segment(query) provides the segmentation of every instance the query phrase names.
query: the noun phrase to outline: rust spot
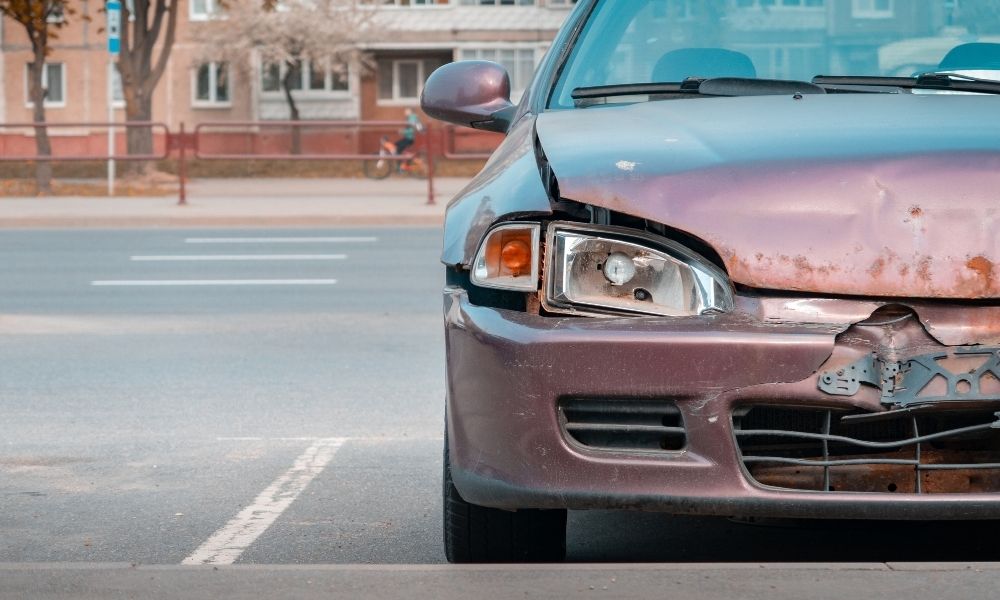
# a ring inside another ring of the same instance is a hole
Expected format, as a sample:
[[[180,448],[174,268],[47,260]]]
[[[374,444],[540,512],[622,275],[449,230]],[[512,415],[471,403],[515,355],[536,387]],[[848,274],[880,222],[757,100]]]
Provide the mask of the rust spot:
[[[916,273],[917,277],[922,281],[928,284],[932,281],[930,270],[932,257],[924,256],[918,263]]]
[[[976,273],[976,275],[984,284],[988,288],[992,279],[994,264],[989,260],[982,256],[977,256],[967,261],[966,267]]]
[[[992,283],[994,266],[990,260],[982,256],[977,256],[968,260],[965,265],[973,274],[972,278],[962,280],[964,281],[955,288],[968,297],[982,297],[988,295]]]
[[[905,264],[903,264],[899,266],[898,272],[901,277],[906,277],[909,273],[910,269],[909,265]]]
[[[915,218],[920,218],[923,214],[923,209],[918,206],[912,206],[909,210],[910,217]]]
[[[879,278],[882,274],[886,266],[886,262],[884,258],[879,258],[875,261],[874,261],[868,270],[868,273],[874,278]]]
[[[763,253],[759,252],[755,255],[756,260],[759,262],[763,261],[764,257]]]
[[[800,255],[796,256],[793,262],[795,268],[801,272],[811,274],[815,270],[808,260],[805,256]]]

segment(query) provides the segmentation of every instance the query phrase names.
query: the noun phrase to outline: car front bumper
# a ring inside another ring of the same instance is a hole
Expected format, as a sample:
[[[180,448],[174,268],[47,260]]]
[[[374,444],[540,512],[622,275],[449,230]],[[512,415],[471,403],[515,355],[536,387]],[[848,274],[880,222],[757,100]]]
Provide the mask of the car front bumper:
[[[448,360],[448,430],[452,476],[459,493],[470,503],[499,508],[639,509],[680,514],[813,518],[903,519],[988,519],[1000,517],[1000,494],[835,493],[771,488],[754,482],[742,462],[733,433],[733,409],[748,404],[840,406],[880,411],[878,390],[866,389],[851,397],[833,397],[817,389],[817,378],[831,363],[848,364],[871,352],[869,346],[840,339],[837,327],[763,322],[737,315],[681,319],[641,318],[603,319],[547,317],[473,305],[459,286],[445,289],[445,317]],[[685,448],[677,452],[599,451],[582,446],[567,438],[556,407],[566,397],[625,399],[664,399],[677,403],[688,436]]]

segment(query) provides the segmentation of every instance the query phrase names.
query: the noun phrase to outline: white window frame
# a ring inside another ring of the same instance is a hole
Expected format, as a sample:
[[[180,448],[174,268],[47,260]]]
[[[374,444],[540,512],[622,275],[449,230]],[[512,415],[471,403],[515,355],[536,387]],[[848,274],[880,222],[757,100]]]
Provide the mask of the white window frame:
[[[63,62],[46,62],[42,72],[42,85],[47,91],[48,85],[48,66],[53,65],[60,65],[61,85],[63,96],[62,100],[58,101],[52,101],[47,98],[43,101],[43,108],[62,108],[66,107],[67,103],[66,99],[68,95],[66,71],[66,64]],[[24,73],[25,106],[29,108],[33,108],[33,103],[30,97],[30,79],[29,75],[30,67],[30,63],[26,63]]]
[[[219,18],[220,14],[219,0],[204,0],[206,8],[206,12],[202,13],[195,12],[195,2],[192,0],[188,0],[189,12],[189,21],[208,21],[214,19]]]
[[[392,68],[392,98],[378,98],[378,90],[376,90],[377,105],[388,106],[414,106],[419,104],[419,99],[423,89],[427,74],[424,73],[424,58],[398,58],[394,59],[387,59],[391,62]],[[418,87],[416,96],[412,97],[401,97],[399,91],[399,65],[403,63],[415,63],[417,66],[417,77]]]
[[[853,18],[860,19],[890,19],[895,17],[895,4],[894,0],[887,0],[888,4],[888,9],[880,10],[875,7],[875,0],[852,0],[852,9],[851,14]]]
[[[217,88],[217,75],[219,62],[215,61],[211,61],[200,64],[191,70],[191,104],[192,108],[203,109],[227,109],[232,107],[232,97],[233,93],[232,78],[232,66],[227,63],[225,63],[227,84],[229,92],[227,101],[219,101],[215,99]],[[197,94],[198,92],[197,87],[198,71],[206,65],[209,66],[209,91],[210,99],[206,100],[198,99]]]
[[[308,84],[311,76],[311,62],[303,59],[301,73],[301,88],[292,90],[292,94],[297,98],[322,98],[326,99],[351,97],[353,90],[353,72],[349,65],[344,74],[347,84],[347,89],[341,90],[332,89],[333,83],[333,69],[326,69],[323,89],[310,89]],[[287,65],[283,61],[279,65],[279,90],[263,90],[263,77],[264,71],[269,65],[265,63],[261,63],[257,79],[258,88],[263,98],[284,97],[284,92],[281,88],[281,83],[287,71]]]

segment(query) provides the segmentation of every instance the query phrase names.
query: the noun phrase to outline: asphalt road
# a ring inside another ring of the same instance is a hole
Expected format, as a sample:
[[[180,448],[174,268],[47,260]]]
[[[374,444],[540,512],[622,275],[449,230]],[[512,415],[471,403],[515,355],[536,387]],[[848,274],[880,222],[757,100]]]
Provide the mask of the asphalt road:
[[[130,563],[164,565],[198,562],[244,565],[433,564],[442,562],[439,489],[444,367],[439,297],[444,275],[437,259],[441,239],[436,229],[222,230],[7,231],[0,243],[0,563]],[[996,561],[1000,556],[993,523],[856,523],[744,522],[597,511],[570,515],[569,552],[571,561],[786,562]],[[245,513],[256,506],[272,516],[262,521]]]

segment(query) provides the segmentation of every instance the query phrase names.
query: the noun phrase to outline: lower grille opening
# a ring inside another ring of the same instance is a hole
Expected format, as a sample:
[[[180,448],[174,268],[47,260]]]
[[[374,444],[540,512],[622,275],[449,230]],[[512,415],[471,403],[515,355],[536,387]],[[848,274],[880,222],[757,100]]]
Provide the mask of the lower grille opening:
[[[936,405],[879,413],[849,410],[761,406],[740,409],[733,414],[734,432],[743,463],[753,479],[761,484],[785,489],[837,492],[906,493],[926,494],[943,493],[983,493],[1000,492],[1000,432],[997,412],[999,405],[953,408]]]
[[[567,436],[583,446],[601,450],[626,451],[679,451],[685,447],[687,439],[681,414],[675,403],[671,401],[617,399],[582,399],[574,398],[561,401],[559,405],[560,420]]]

